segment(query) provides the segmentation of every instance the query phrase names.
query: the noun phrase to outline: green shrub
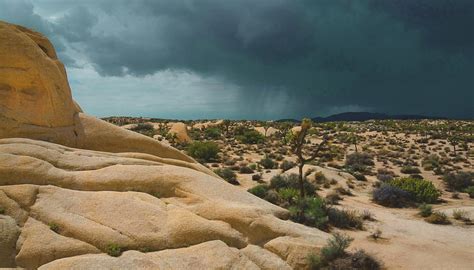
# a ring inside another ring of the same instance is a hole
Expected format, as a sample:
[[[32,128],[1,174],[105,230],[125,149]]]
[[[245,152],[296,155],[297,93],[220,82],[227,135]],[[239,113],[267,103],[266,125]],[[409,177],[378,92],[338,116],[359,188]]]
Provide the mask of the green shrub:
[[[253,174],[252,176],[252,180],[255,181],[260,181],[262,179],[262,175],[257,173],[258,174]]]
[[[59,225],[55,223],[51,222],[50,224],[49,222],[49,227],[53,232],[58,233],[59,233],[60,229]]]
[[[295,163],[287,160],[284,160],[280,165],[280,170],[281,168],[283,172],[284,172],[288,170],[289,170],[295,166]]]
[[[419,206],[419,214],[423,217],[427,217],[431,215],[432,213],[432,206],[425,203],[424,203]]]
[[[153,125],[148,123],[138,123],[135,127],[131,128],[131,130],[142,134],[145,135],[149,136],[153,136],[155,132]]]
[[[260,163],[261,166],[265,169],[273,169],[275,167],[275,163],[271,158],[267,157],[266,157],[262,159],[261,159],[259,163]]]
[[[208,139],[217,139],[221,137],[221,130],[218,128],[212,127],[214,128],[207,128],[204,132],[205,137]]]
[[[255,172],[249,167],[247,166],[242,166],[241,168],[240,166],[239,172],[242,174],[251,174]]]
[[[470,198],[474,198],[474,186],[471,186],[469,187],[465,189],[464,188],[464,192],[468,193],[470,197]]]
[[[299,191],[297,189],[291,188],[283,188],[278,191],[279,196],[282,200],[286,201],[291,204],[298,199],[299,195]]]
[[[261,184],[249,189],[248,188],[248,193],[249,192],[254,195],[260,198],[264,198],[266,196],[269,189],[267,185]]]
[[[435,203],[438,199],[441,194],[431,182],[426,180],[410,178],[399,178],[391,180],[387,183],[390,185],[399,188],[411,194],[416,202]]]
[[[460,171],[461,172],[455,173],[448,173],[444,175],[443,180],[451,190],[461,191],[469,187],[474,185],[473,176],[474,178],[473,173]]]
[[[384,206],[391,207],[403,207],[411,204],[412,198],[411,194],[397,187],[393,186],[384,183],[379,187],[373,190],[373,200],[377,203]]]
[[[345,167],[350,171],[363,172],[367,172],[369,167],[374,165],[373,158],[374,157],[370,154],[362,152],[355,152],[357,153],[353,153],[346,156]]]
[[[274,204],[279,204],[281,200],[278,193],[274,190],[269,190],[264,198],[267,201]]]
[[[359,214],[356,210],[348,210],[342,209],[342,210],[335,208],[329,208],[327,212],[330,224],[336,227],[345,229],[352,228],[359,229],[359,230],[363,228],[363,221]]]
[[[321,250],[321,257],[323,262],[329,262],[346,255],[345,249],[349,247],[350,244],[353,240],[354,239],[346,235],[338,233],[334,233],[332,238],[329,239],[327,244]]]
[[[405,166],[401,168],[401,172],[405,174],[419,174],[421,172],[417,167],[409,166]]]
[[[429,216],[430,217],[425,218],[425,222],[426,221],[433,224],[437,224],[444,225],[449,224],[451,223],[448,218],[446,214],[442,212],[436,211]]]
[[[377,270],[382,268],[382,263],[374,257],[367,253],[363,250],[359,250],[355,252],[355,253],[345,257],[339,258],[335,260],[329,264],[329,269],[350,269],[371,270]]]
[[[4,215],[5,213],[5,209],[4,208],[0,206],[0,215]]]
[[[107,245],[106,250],[107,254],[114,257],[117,257],[121,255],[123,250],[122,251],[122,247],[117,244],[113,244],[115,243]]]
[[[275,176],[271,178],[270,183],[270,188],[278,190],[282,188],[290,188],[299,189],[299,176],[296,174],[284,175],[286,174],[281,174]],[[307,195],[311,195],[315,193],[316,189],[316,187],[308,181],[305,178],[304,182],[304,186],[305,192]]]
[[[291,219],[297,222],[321,229],[326,231],[328,223],[327,211],[325,202],[322,198],[318,197],[311,196],[307,196],[304,198],[299,198],[294,204],[289,207],[290,215]]]
[[[208,141],[204,142],[194,142],[187,146],[187,153],[192,157],[202,161],[209,162],[217,159],[219,151],[220,151],[219,147],[216,143]]]
[[[236,175],[231,169],[227,168],[221,169],[220,168],[213,171],[219,176],[225,180],[229,183],[234,185],[238,185],[239,183],[236,179],[237,176]]]
[[[265,139],[258,131],[254,130],[246,130],[240,135],[236,136],[237,140],[238,140],[242,143],[247,144],[256,144],[263,143]]]
[[[467,215],[468,214],[465,210],[459,209],[454,209],[452,214],[454,219],[459,220],[465,221],[469,221],[470,220]]]
[[[310,270],[318,270],[322,268],[324,266],[321,258],[319,255],[311,253],[312,254],[309,254],[307,258],[309,267]]]

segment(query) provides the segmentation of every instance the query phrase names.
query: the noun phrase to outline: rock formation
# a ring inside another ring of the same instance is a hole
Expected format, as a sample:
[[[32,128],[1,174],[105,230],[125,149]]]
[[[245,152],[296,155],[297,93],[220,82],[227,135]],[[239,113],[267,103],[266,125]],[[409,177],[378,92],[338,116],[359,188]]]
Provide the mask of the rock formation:
[[[286,269],[306,267],[306,254],[318,251],[327,239],[327,233],[286,220],[289,212],[227,183],[186,155],[155,140],[112,125],[85,114],[73,100],[63,64],[58,60],[52,44],[40,34],[16,25],[0,22],[0,267],[23,267],[29,269]],[[125,251],[118,258],[106,254],[118,250]]]
[[[188,143],[192,141],[187,132],[187,127],[185,124],[181,122],[176,122],[178,123],[172,123],[169,132],[168,130],[168,134],[175,134],[176,138],[177,138],[178,142],[183,143]]]

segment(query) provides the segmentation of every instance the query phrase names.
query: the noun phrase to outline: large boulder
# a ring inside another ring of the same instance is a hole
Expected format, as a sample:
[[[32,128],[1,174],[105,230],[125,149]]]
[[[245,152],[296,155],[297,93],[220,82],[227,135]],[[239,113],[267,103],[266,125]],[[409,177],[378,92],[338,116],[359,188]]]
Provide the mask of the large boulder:
[[[173,134],[175,135],[178,142],[183,143],[188,143],[192,141],[187,132],[187,127],[184,123],[180,122],[175,122],[177,123],[172,123],[170,128],[168,132],[168,134]]]
[[[107,123],[85,114],[72,99],[64,68],[57,58],[51,43],[42,35],[18,26],[0,22],[0,208],[0,266],[49,269],[282,269],[306,267],[306,252],[318,250],[326,242],[328,235],[321,231],[288,221],[288,212],[222,180],[191,158],[171,147],[165,146],[150,138]],[[125,252],[118,258],[107,255],[121,250]]]

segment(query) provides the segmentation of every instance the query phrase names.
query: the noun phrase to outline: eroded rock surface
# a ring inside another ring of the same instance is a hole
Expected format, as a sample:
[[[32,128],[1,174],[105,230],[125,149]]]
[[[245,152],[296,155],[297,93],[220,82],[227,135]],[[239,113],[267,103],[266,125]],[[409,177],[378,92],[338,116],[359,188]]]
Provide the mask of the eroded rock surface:
[[[277,269],[302,268],[306,266],[306,252],[317,250],[327,241],[327,233],[288,221],[288,212],[227,183],[214,175],[211,171],[175,149],[161,144],[155,140],[107,123],[85,114],[72,99],[64,68],[57,58],[51,43],[40,34],[22,27],[0,22],[0,208],[0,266],[48,269]],[[125,251],[119,258],[109,256],[111,245]]]

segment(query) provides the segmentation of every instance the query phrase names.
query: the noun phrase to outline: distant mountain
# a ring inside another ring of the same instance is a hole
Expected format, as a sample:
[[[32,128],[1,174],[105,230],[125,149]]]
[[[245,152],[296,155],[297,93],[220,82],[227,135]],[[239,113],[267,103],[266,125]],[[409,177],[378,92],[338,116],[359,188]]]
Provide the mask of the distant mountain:
[[[342,113],[331,115],[327,117],[318,117],[310,118],[315,122],[327,122],[350,121],[357,121],[378,120],[410,120],[433,119],[448,119],[443,117],[436,117],[420,115],[392,115],[380,113],[362,112],[345,112]],[[275,122],[289,122],[298,123],[301,121],[294,119],[280,119]]]
[[[436,117],[420,115],[392,115],[380,113],[362,112],[346,112],[342,113],[333,115],[326,117],[315,117],[311,119],[315,122],[326,122],[349,121],[357,121],[378,120],[409,120],[432,119],[447,119],[442,117]]]

